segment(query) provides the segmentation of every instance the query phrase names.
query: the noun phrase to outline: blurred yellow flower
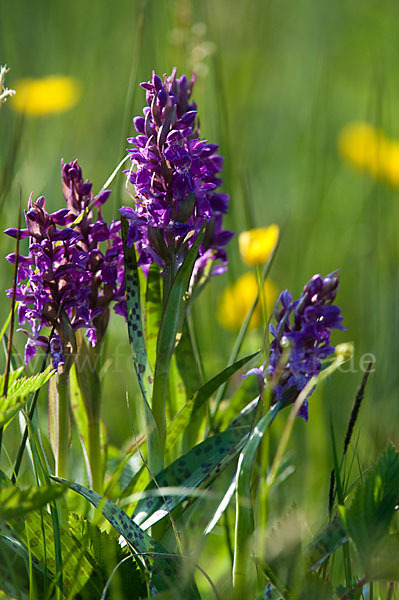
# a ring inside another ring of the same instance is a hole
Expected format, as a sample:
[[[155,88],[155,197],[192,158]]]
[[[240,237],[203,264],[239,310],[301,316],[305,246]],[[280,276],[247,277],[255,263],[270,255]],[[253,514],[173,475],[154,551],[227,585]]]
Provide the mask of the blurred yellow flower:
[[[19,80],[15,85],[16,96],[13,99],[12,104],[17,111],[22,112],[29,116],[38,116],[51,114],[66,111],[76,105],[80,98],[81,94],[81,83],[76,79],[71,77],[51,75],[40,79],[34,79],[30,78]]]
[[[384,173],[386,178],[393,187],[399,187],[399,141],[395,140],[391,140],[388,144],[388,149],[386,155],[386,159],[384,165]]]
[[[279,227],[274,224],[266,228],[256,228],[240,233],[238,238],[240,254],[244,262],[249,265],[261,265],[268,259],[277,242],[279,234]]]
[[[229,330],[236,331],[241,327],[242,323],[256,296],[258,289],[258,285],[256,277],[253,272],[248,272],[243,275],[233,284],[227,287],[223,292],[220,299],[217,315],[218,320],[222,326]],[[263,290],[266,307],[267,316],[270,314],[274,307],[278,292],[277,287],[273,281],[267,279],[263,286]],[[260,298],[249,324],[249,328],[252,329],[259,327],[262,323],[262,302]]]
[[[399,186],[399,141],[388,138],[384,132],[366,123],[358,122],[347,124],[340,133],[338,139],[338,146],[341,156],[356,167],[362,170],[369,172],[373,177],[386,180],[393,186]]]

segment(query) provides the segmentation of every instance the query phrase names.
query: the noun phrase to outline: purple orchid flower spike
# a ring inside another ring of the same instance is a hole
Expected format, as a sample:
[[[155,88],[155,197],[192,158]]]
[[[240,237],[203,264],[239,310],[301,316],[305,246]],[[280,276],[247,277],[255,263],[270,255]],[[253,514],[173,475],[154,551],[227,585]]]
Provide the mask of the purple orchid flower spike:
[[[341,309],[333,304],[339,285],[338,273],[334,272],[324,277],[315,274],[306,285],[299,299],[293,301],[290,293],[286,290],[281,293],[276,303],[275,312],[276,325],[270,324],[270,331],[273,337],[270,347],[268,363],[250,371],[245,375],[256,374],[261,387],[269,386],[272,392],[273,404],[281,400],[287,403],[292,403],[311,378],[321,372],[323,360],[335,352],[335,347],[330,343],[331,329],[345,329],[342,324]],[[306,399],[300,410],[299,415],[308,421],[308,403]],[[282,364],[285,353],[286,361]]]
[[[120,222],[114,221],[109,225],[103,220],[100,207],[110,194],[108,190],[101,193],[96,199],[93,195],[91,183],[83,180],[81,169],[76,160],[71,163],[62,163],[62,184],[67,207],[52,213],[47,213],[45,197],[40,197],[35,201],[30,197],[25,215],[26,228],[21,230],[20,239],[30,237],[28,256],[18,256],[18,268],[16,298],[19,303],[18,314],[20,324],[29,324],[30,331],[24,330],[28,337],[25,354],[25,363],[31,359],[38,348],[46,348],[49,342],[55,368],[65,362],[66,348],[75,348],[74,331],[80,328],[86,328],[86,337],[93,346],[102,340],[108,321],[109,305],[113,302],[116,313],[125,315],[123,247],[120,232]],[[41,331],[46,327],[55,327],[55,332],[50,340]],[[8,229],[4,232],[16,238],[18,229]],[[16,254],[10,254],[6,259],[15,265]],[[94,218],[92,210],[87,210],[90,206],[97,207],[97,218]],[[75,225],[76,217],[86,210],[82,219]],[[12,290],[6,290],[11,296]]]
[[[122,207],[121,214],[129,220],[128,246],[136,244],[139,255],[139,264],[146,272],[154,261],[162,268],[178,269],[196,238],[202,226],[206,223],[204,238],[200,250],[200,256],[194,269],[195,281],[199,281],[208,262],[219,259],[225,266],[227,262],[225,247],[234,234],[222,229],[222,218],[228,209],[228,196],[218,191],[222,181],[218,176],[222,168],[223,158],[217,154],[217,146],[200,139],[196,105],[191,99],[194,77],[189,82],[185,74],[178,79],[175,68],[170,77],[161,78],[154,73],[151,81],[140,84],[146,91],[147,106],[143,110],[143,117],[135,117],[134,122],[138,135],[127,140],[134,146],[128,150],[133,166],[127,173],[129,180],[135,187],[135,204],[134,208]],[[216,274],[221,269],[210,271]]]

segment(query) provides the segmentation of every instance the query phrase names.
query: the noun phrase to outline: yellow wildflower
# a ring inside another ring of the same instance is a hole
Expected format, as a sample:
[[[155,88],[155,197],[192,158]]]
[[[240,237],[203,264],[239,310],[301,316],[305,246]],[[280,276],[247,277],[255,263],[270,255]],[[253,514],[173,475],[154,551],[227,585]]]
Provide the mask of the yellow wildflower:
[[[279,234],[279,227],[274,224],[266,228],[256,228],[240,233],[238,237],[240,254],[244,262],[250,265],[261,265],[268,259],[274,248],[277,242]]]
[[[79,81],[73,77],[51,75],[40,79],[35,79],[29,78],[18,81],[15,85],[16,95],[12,103],[14,107],[17,111],[22,112],[29,116],[36,116],[45,115],[62,112],[68,110],[76,105],[81,95],[81,86]]]
[[[241,327],[242,323],[256,296],[258,289],[258,283],[255,275],[252,271],[243,275],[233,284],[227,287],[222,293],[217,314],[218,321],[228,330],[236,331]],[[263,288],[264,299],[266,306],[267,317],[270,314],[274,307],[278,291],[274,282],[267,278]],[[249,328],[253,329],[259,327],[262,323],[262,301],[260,298],[249,324]]]
[[[394,187],[399,187],[399,141],[395,140],[391,140],[388,144],[388,148],[386,154],[385,161],[383,167],[385,176],[389,183]]]
[[[383,132],[366,123],[359,122],[347,124],[341,132],[338,139],[338,145],[341,155],[349,162],[360,169],[368,170],[374,177],[384,177],[384,167],[389,151],[389,143]]]

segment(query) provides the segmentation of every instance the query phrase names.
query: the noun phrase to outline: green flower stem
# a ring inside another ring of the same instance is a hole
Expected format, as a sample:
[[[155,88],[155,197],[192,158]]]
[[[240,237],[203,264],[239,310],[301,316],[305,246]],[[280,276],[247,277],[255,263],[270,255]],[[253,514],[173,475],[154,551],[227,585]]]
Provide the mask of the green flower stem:
[[[296,417],[309,394],[316,384],[328,376],[347,360],[347,356],[345,353],[337,352],[334,362],[316,376],[312,377],[301,391],[294,403],[290,412],[279,443],[266,483],[269,488],[272,486],[278,473],[279,468],[285,451],[290,438]]]
[[[287,419],[273,462],[268,475],[266,483],[268,488],[271,488],[275,480],[286,448],[291,435],[296,417],[309,394],[316,384],[319,377],[312,377],[307,383],[298,396],[292,407]]]
[[[97,420],[92,422],[88,421],[88,459],[89,461],[92,479],[92,489],[96,492],[101,495],[103,486],[103,469],[101,456],[102,456],[101,450],[100,431],[100,421]]]
[[[158,356],[155,371],[152,404],[152,411],[155,422],[156,429],[150,433],[148,441],[148,459],[150,471],[154,475],[158,474],[163,469],[164,463],[164,450],[166,435],[166,417],[165,412],[167,391],[168,387],[168,377],[170,360],[161,360]]]
[[[63,478],[68,478],[68,463],[70,422],[69,419],[69,374],[61,369],[57,376],[56,387],[57,385],[56,404],[56,450],[55,454],[56,466],[56,476]]]

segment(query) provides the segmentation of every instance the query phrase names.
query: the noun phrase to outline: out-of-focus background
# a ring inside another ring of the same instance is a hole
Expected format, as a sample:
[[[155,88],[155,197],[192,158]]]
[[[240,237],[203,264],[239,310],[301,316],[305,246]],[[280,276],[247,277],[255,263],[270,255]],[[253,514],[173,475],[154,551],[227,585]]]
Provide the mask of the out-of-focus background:
[[[141,113],[146,97],[138,82],[150,79],[153,68],[160,76],[176,66],[179,73],[196,71],[194,98],[198,104],[202,136],[218,144],[225,159],[224,190],[231,195],[231,208],[225,224],[237,232],[256,226],[284,225],[282,241],[270,276],[279,290],[289,288],[296,296],[313,273],[325,274],[340,268],[340,290],[336,301],[342,308],[347,331],[334,333],[334,342],[354,341],[355,359],[311,397],[309,424],[298,420],[292,442],[294,472],[279,493],[286,503],[324,501],[332,465],[330,425],[333,421],[337,443],[341,446],[356,391],[370,352],[376,357],[376,369],[371,378],[360,415],[358,448],[361,465],[366,466],[385,446],[388,438],[399,443],[399,400],[398,396],[399,338],[399,185],[369,168],[356,168],[338,151],[337,138],[349,122],[367,122],[392,141],[399,137],[399,81],[397,33],[397,4],[392,0],[283,1],[255,0],[234,3],[228,0],[131,0],[84,2],[39,0],[35,2],[2,2],[0,6],[0,64],[8,64],[7,86],[18,89],[20,79],[61,75],[78,81],[76,104],[63,112],[31,116],[28,104],[24,118],[17,109],[17,95],[2,106],[0,113],[1,228],[16,226],[19,198],[25,206],[29,196],[45,195],[51,212],[63,206],[60,179],[60,161],[78,158],[84,173],[98,191],[125,154],[126,137],[134,135],[132,117]],[[132,433],[125,401],[126,387],[134,400],[136,391],[124,323],[114,316],[109,333],[104,364],[104,412],[111,443],[121,446]],[[221,291],[249,269],[239,258],[237,238],[229,246],[230,268],[227,274],[214,279],[197,302],[194,313],[206,376],[210,377],[225,366],[236,335],[216,320]],[[130,203],[121,176],[112,182],[114,191],[103,213],[107,219],[116,218],[119,205]],[[4,291],[12,283],[12,267],[3,259],[0,278],[0,319],[2,324],[10,309]],[[253,351],[263,344],[263,328],[249,332],[242,352]],[[1,256],[13,251],[12,238],[0,237]],[[24,342],[22,333],[16,335],[16,345],[22,349]],[[283,422],[282,417],[273,428],[276,439]],[[43,396],[39,409],[45,414],[47,402]]]

